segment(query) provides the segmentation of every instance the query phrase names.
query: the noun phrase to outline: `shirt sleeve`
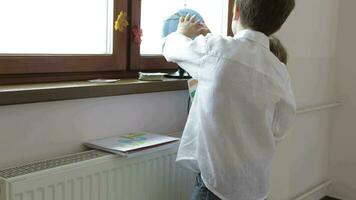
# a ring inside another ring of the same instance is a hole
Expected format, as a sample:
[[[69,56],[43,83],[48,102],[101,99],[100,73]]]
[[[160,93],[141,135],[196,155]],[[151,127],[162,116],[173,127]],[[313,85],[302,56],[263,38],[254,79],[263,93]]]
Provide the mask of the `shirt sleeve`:
[[[208,52],[208,40],[209,36],[203,36],[201,35],[194,39],[189,38],[182,34],[177,32],[171,34],[165,38],[163,46],[163,54],[167,61],[176,63],[182,68],[190,74],[193,78],[198,79],[199,74],[202,67],[201,63],[207,54]]]
[[[283,140],[286,134],[289,132],[296,117],[296,106],[295,99],[291,86],[291,81],[289,80],[287,84],[286,94],[284,95],[276,105],[273,123],[273,131],[275,139],[277,143]]]

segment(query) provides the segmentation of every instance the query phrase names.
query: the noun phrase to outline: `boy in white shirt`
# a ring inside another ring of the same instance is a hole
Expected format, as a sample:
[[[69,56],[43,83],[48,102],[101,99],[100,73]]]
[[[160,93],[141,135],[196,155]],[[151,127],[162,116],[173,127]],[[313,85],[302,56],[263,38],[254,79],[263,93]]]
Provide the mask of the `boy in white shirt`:
[[[281,140],[289,129],[295,117],[296,108],[289,75],[285,66],[270,50],[269,36],[279,30],[295,6],[295,0],[236,0],[234,8],[234,14],[232,26],[234,37],[225,37],[207,34],[208,30],[192,17],[188,16],[181,18],[177,31],[166,38],[163,50],[164,55],[168,61],[177,63],[199,82],[196,93],[182,138],[177,157],[178,162],[198,173],[196,188],[192,196],[192,200],[262,200],[267,198],[269,193],[271,164],[274,154],[277,142]]]

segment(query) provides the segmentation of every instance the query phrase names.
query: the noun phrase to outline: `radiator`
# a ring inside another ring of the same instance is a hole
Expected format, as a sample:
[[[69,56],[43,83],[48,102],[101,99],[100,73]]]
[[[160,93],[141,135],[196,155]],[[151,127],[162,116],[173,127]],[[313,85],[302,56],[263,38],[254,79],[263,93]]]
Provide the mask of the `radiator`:
[[[185,200],[190,199],[191,191],[193,187],[195,175],[189,171],[175,164],[176,153],[177,149],[171,149],[135,158],[125,158],[99,151],[94,150],[43,161],[3,170],[0,171],[0,200]]]

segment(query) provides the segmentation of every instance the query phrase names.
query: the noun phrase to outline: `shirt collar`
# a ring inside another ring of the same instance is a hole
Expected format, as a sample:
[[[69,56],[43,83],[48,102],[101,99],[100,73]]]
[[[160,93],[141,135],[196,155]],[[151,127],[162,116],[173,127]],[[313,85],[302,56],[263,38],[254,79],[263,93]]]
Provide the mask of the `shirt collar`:
[[[268,49],[270,48],[269,38],[264,33],[248,29],[240,31],[234,36],[234,39],[244,38],[255,42],[259,44],[260,44]]]

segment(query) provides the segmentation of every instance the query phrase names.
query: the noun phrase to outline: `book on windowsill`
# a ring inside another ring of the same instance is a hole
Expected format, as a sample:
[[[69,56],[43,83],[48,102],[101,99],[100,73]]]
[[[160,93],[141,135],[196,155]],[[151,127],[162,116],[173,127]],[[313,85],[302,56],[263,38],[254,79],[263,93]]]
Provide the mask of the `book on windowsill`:
[[[127,157],[133,157],[145,154],[153,153],[159,151],[178,147],[179,143],[179,138],[150,133],[146,133],[134,133],[121,135],[100,139],[90,141],[83,144],[90,148],[98,149]]]

